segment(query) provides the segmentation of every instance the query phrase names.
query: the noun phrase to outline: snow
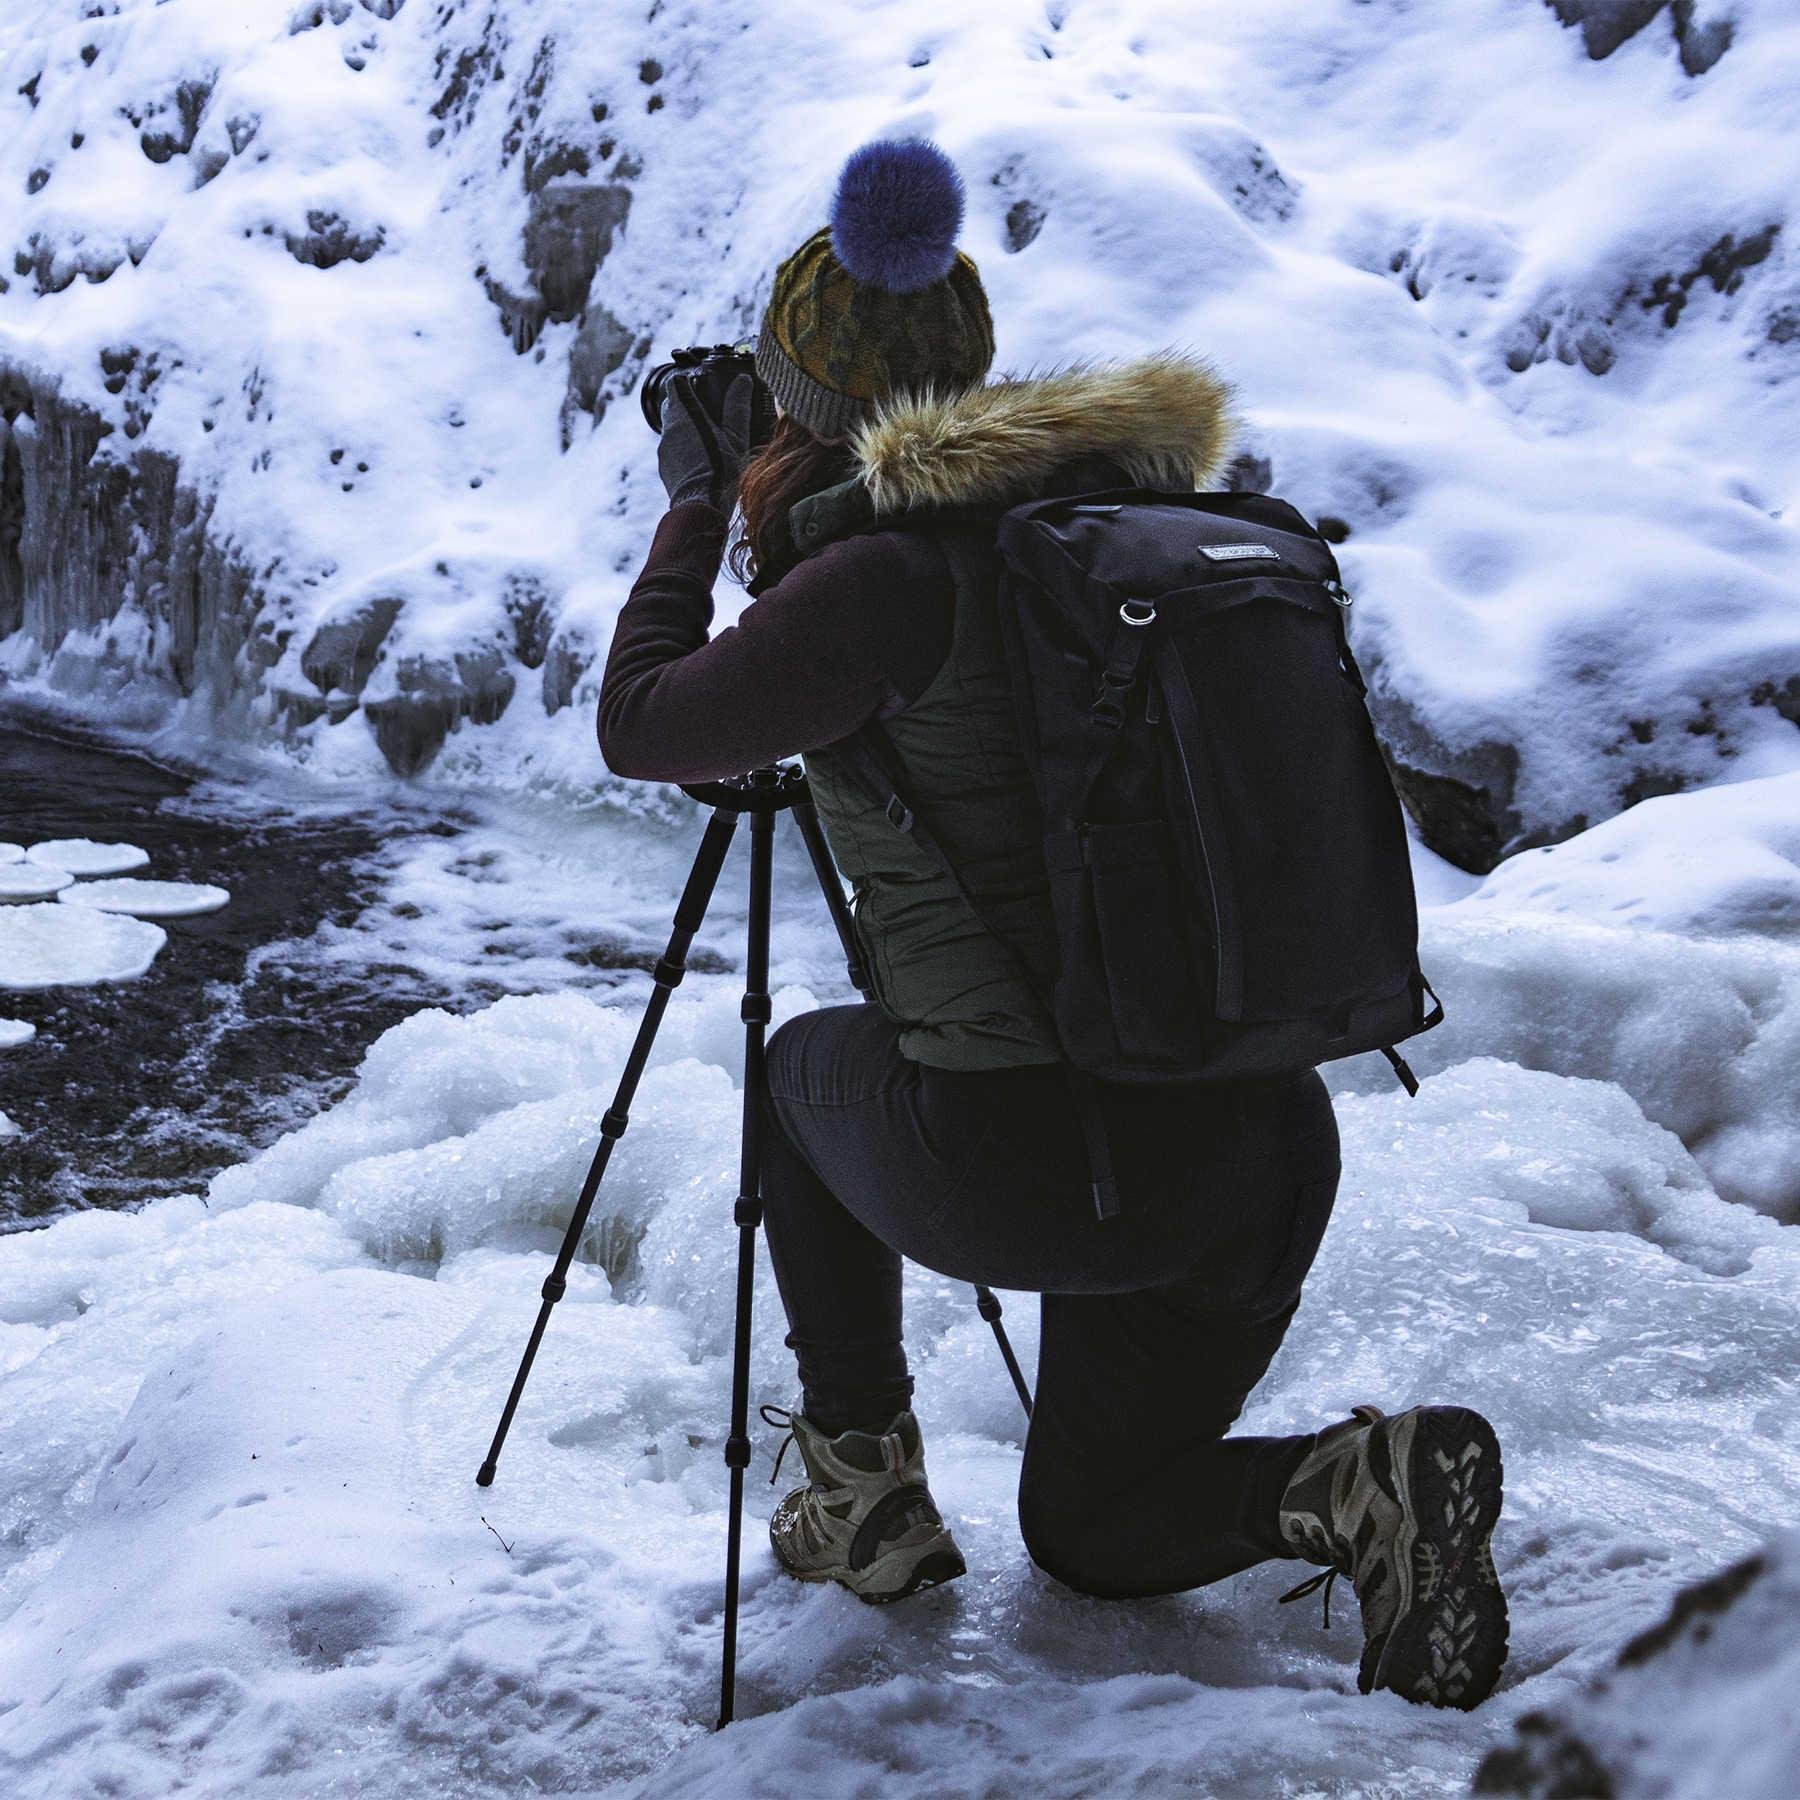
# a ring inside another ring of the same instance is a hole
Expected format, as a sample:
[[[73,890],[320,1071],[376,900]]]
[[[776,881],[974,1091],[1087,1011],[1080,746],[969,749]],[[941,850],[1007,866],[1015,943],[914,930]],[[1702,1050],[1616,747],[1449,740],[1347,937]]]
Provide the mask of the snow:
[[[229,891],[212,885],[136,879],[108,879],[82,882],[58,895],[63,902],[147,919],[185,917],[219,910],[230,902]]]
[[[12,1136],[21,1135],[21,1129],[5,1112],[0,1112],[0,1139]]]
[[[56,839],[35,843],[24,852],[27,860],[47,867],[65,870],[77,876],[105,876],[120,875],[148,865],[150,858],[148,852],[137,846],[121,843],[105,843],[84,839]]]
[[[0,842],[0,865],[17,861],[24,855],[23,847],[14,843]]]
[[[36,1026],[28,1021],[0,1018],[0,1049],[15,1048],[30,1041],[36,1034]]]
[[[0,865],[0,904],[36,900],[54,895],[71,884],[75,878],[64,871],[21,862]]]
[[[1791,1626],[1800,1602],[1800,1532],[1789,1528],[1760,1551],[1679,1595],[1668,1616],[1626,1645],[1612,1668],[1570,1700],[1523,1723],[1518,1744],[1495,1751],[1481,1768],[1476,1792],[1489,1794],[1581,1791],[1731,1797],[1735,1800],[1788,1800],[1800,1779],[1800,1758],[1790,1737],[1769,1725],[1791,1715],[1800,1654]]]
[[[167,940],[159,926],[93,909],[40,904],[0,908],[0,989],[26,990],[135,979],[146,971]]]

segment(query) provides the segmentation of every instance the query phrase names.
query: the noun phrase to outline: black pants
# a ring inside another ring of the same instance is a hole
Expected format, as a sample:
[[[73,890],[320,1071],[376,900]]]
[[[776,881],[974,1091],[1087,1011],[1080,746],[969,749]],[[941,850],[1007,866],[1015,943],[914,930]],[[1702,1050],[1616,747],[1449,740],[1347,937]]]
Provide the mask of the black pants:
[[[1080,1128],[1061,1066],[960,1074],[920,1066],[899,1055],[896,1028],[871,1004],[813,1011],[784,1025],[769,1042],[769,1118],[762,1178],[768,1239],[810,1416],[828,1430],[884,1428],[913,1392],[902,1345],[901,1257],[950,1277],[1042,1294],[1040,1362],[1019,1494],[1020,1525],[1033,1561],[1074,1588],[1111,1598],[1185,1591],[1286,1551],[1275,1524],[1281,1492],[1313,1439],[1225,1437],[1280,1344],[1329,1218],[1339,1175],[1338,1127],[1318,1074],[1167,1090],[1106,1088],[1103,1107],[1124,1202],[1121,1216],[1101,1222],[1093,1211]]]

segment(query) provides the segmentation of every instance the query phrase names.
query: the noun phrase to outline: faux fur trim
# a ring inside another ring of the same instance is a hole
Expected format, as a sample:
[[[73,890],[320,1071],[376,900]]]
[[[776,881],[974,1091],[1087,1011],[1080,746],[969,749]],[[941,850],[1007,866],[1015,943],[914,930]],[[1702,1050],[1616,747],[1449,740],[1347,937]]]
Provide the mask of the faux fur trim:
[[[891,397],[851,434],[850,445],[878,514],[920,507],[1007,502],[1030,497],[1055,467],[1081,455],[1103,454],[1123,465],[1131,484],[1177,491],[1207,486],[1221,470],[1238,423],[1231,411],[1233,388],[1208,362],[1170,350],[1139,359],[1108,363],[1080,360],[1038,375],[1009,379],[943,395],[930,391]]]

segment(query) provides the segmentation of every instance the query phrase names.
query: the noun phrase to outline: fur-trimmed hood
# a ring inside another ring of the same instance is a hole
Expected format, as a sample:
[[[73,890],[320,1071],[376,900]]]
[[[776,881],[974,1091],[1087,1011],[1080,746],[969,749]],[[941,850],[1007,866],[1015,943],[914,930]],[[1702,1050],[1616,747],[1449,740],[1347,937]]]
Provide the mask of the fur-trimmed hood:
[[[1232,385],[1204,360],[1171,351],[1119,362],[1077,361],[1036,376],[1009,379],[949,394],[900,395],[886,402],[851,435],[850,448],[877,515],[928,507],[1010,503],[1033,496],[1056,467],[1081,457],[1101,456],[1121,467],[1130,485],[1179,490],[1209,486],[1222,469],[1238,424],[1231,410]]]

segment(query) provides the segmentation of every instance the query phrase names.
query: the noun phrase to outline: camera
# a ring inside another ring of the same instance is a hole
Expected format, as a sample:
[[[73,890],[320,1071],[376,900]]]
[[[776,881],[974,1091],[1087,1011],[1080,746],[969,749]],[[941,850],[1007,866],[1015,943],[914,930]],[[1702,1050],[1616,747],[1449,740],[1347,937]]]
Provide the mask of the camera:
[[[711,412],[740,373],[755,375],[755,345],[747,342],[684,347],[675,351],[670,360],[652,369],[643,381],[640,393],[643,415],[652,430],[660,434],[670,378],[679,373],[691,377],[698,392],[703,408]],[[758,377],[753,402],[754,440],[760,442],[774,423],[773,400]]]

